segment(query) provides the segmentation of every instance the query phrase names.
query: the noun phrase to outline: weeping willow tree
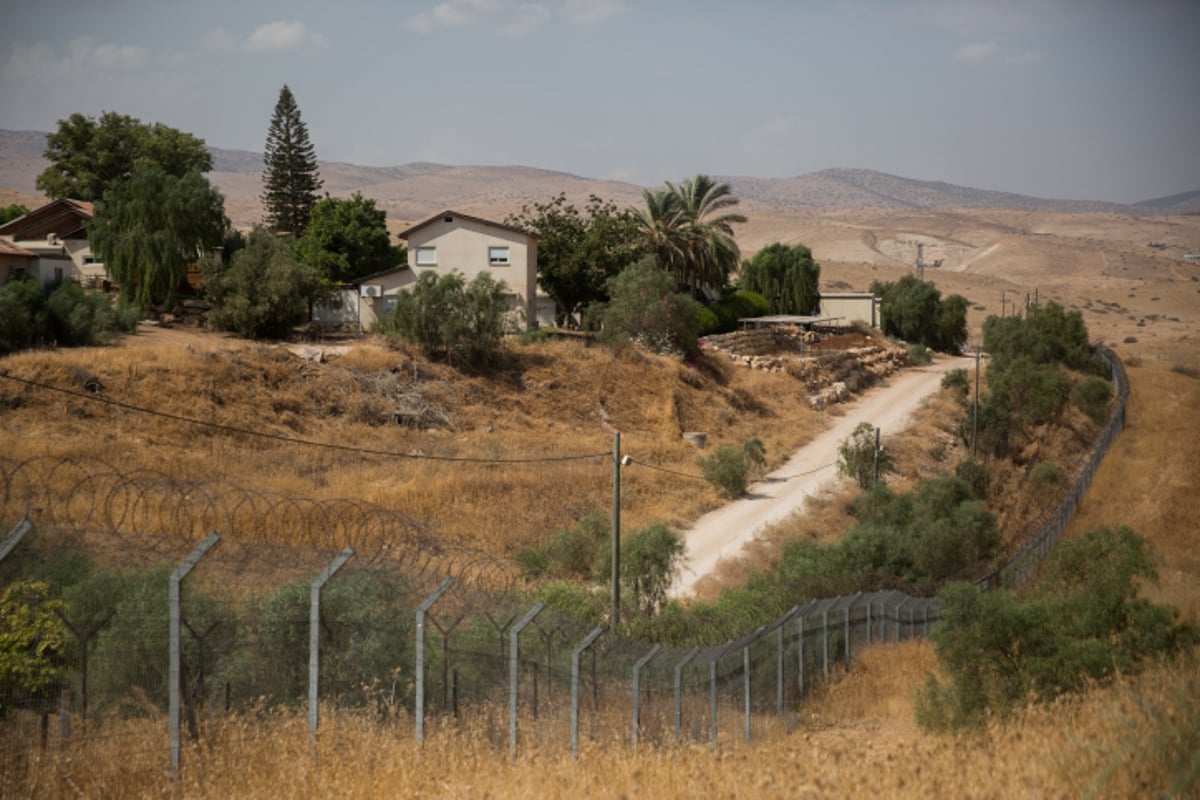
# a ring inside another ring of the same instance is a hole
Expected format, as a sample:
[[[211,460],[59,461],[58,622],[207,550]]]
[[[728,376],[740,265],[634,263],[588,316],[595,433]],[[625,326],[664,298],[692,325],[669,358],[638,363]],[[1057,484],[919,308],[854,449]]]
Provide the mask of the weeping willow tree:
[[[819,304],[819,283],[820,267],[813,259],[810,249],[803,245],[788,246],[780,243],[774,243],[759,251],[751,260],[742,263],[741,288],[760,294],[767,299],[772,314],[807,315],[815,312]]]
[[[225,215],[223,197],[200,173],[193,171],[178,177],[169,174],[157,165],[147,164],[136,167],[129,178],[105,192],[104,199],[96,204],[94,218],[87,229],[91,250],[105,265],[109,275],[119,286],[122,298],[144,309],[153,304],[172,302],[186,274],[188,264],[196,261],[203,252],[220,246],[229,223]]]

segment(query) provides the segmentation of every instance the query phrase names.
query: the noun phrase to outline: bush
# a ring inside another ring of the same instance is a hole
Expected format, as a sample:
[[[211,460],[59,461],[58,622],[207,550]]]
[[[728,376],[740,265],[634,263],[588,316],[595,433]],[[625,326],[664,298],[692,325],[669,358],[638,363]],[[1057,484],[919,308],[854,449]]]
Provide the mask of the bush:
[[[909,361],[914,366],[924,366],[932,363],[932,355],[924,344],[919,343],[910,345],[908,348]]]
[[[756,476],[761,477],[765,474],[766,468],[766,453],[765,446],[760,438],[754,437],[744,441],[742,447],[748,466],[750,472]]]
[[[815,312],[819,303],[819,286],[820,266],[813,260],[811,250],[803,245],[788,246],[780,243],[774,243],[762,249],[750,261],[742,262],[741,283],[743,288],[757,293],[766,299],[767,309],[762,314],[774,313],[796,315],[807,315]]]
[[[1019,596],[1002,589],[984,593],[971,584],[952,584],[943,589],[941,620],[931,633],[941,669],[949,678],[945,685],[931,676],[918,698],[917,719],[924,728],[948,730],[979,723],[989,711],[1004,713],[1029,697],[1046,700],[1118,673],[1134,673],[1150,658],[1174,652],[1198,641],[1196,626],[1178,624],[1176,610],[1137,598],[1137,582],[1156,578],[1154,556],[1144,541],[1128,528],[1097,528],[1083,536],[1061,541],[1050,553],[1042,579],[1030,593]]]
[[[877,463],[880,474],[892,469],[892,460],[887,451],[881,448],[877,455],[875,451],[875,427],[868,422],[862,422],[855,429],[851,436],[839,447],[838,470],[841,475],[854,478],[862,489],[871,488]]]
[[[1052,462],[1041,462],[1029,471],[1029,479],[1032,484],[1040,489],[1049,489],[1055,487],[1061,482],[1063,477],[1061,469],[1057,465]]]
[[[8,282],[0,287],[0,354],[21,350],[42,342],[52,342],[63,347],[86,346],[105,342],[121,330],[133,330],[136,319],[115,311],[106,295],[85,291],[80,285],[70,282],[58,284],[47,295],[34,279],[26,277]]]
[[[700,335],[708,335],[733,331],[737,329],[742,319],[764,316],[769,312],[769,306],[765,298],[754,292],[746,290],[739,290],[725,296],[715,303],[701,307],[698,316]]]
[[[884,333],[911,343],[920,343],[931,349],[943,352],[957,352],[967,340],[966,313],[969,303],[963,296],[953,295],[943,300],[939,290],[931,283],[918,280],[914,275],[906,275],[895,282],[888,283],[876,281],[872,286],[872,292],[881,298],[881,326]]]
[[[628,589],[639,612],[645,616],[651,616],[665,603],[667,591],[676,577],[685,548],[683,539],[665,524],[660,522],[636,532],[624,539],[621,550],[621,581]]]
[[[674,277],[656,266],[652,258],[646,258],[627,268],[609,281],[611,300],[602,313],[604,340],[614,345],[633,344],[658,353],[692,354],[697,350],[699,305],[688,296],[674,292]]]
[[[968,397],[970,389],[967,370],[964,368],[956,368],[945,373],[941,381],[941,388],[953,392],[960,403],[965,403]]]
[[[1070,399],[1075,406],[1096,422],[1101,422],[1105,419],[1112,396],[1112,389],[1109,382],[1100,378],[1091,376],[1075,384],[1071,391]]]
[[[467,283],[461,273],[453,272],[439,276],[430,270],[422,273],[410,291],[399,294],[394,314],[382,324],[382,330],[418,345],[427,356],[444,358],[448,363],[478,366],[495,361],[507,326],[509,310],[506,285],[484,272]]]
[[[297,321],[303,317],[308,305],[320,292],[320,282],[316,270],[301,263],[294,257],[292,245],[266,228],[256,227],[247,239],[246,246],[235,253],[227,266],[218,254],[206,257],[200,261],[200,288],[212,306],[208,322],[218,329],[232,331],[246,337],[257,338],[286,336]]]
[[[744,494],[747,484],[749,469],[745,452],[741,449],[729,446],[722,446],[715,451],[712,456],[699,458],[698,462],[707,481],[718,488],[728,497],[734,498]]]

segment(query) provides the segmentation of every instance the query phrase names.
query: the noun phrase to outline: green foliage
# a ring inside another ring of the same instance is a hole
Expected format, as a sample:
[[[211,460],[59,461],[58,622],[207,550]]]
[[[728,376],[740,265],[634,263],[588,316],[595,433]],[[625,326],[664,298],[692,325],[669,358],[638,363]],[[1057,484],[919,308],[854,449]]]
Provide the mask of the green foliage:
[[[1134,673],[1150,658],[1172,653],[1197,640],[1196,628],[1177,623],[1177,611],[1137,598],[1137,582],[1156,578],[1155,560],[1147,544],[1128,527],[1100,527],[1082,536],[1060,542],[1051,552],[1042,578],[1032,591],[1022,596],[1001,589],[984,593],[970,584],[949,584],[942,592],[942,618],[932,634],[940,666],[949,679],[945,685],[931,676],[918,700],[918,722],[928,729],[949,730],[979,723],[988,711],[1002,713],[1029,698],[1044,700],[1083,688],[1089,681],[1106,680],[1116,673]]]
[[[724,493],[727,497],[734,498],[743,495],[747,485],[749,470],[745,450],[730,446],[723,446],[716,449],[712,455],[707,457],[698,457],[698,461],[705,479]]]
[[[768,301],[769,311],[764,313],[795,315],[809,315],[815,313],[819,304],[819,285],[820,267],[813,259],[811,250],[803,245],[788,246],[780,243],[774,243],[758,251],[750,261],[743,262],[740,281],[743,288],[761,295]]]
[[[266,214],[265,223],[272,230],[291,233],[298,238],[305,233],[323,181],[319,177],[315,152],[293,94],[285,83],[281,89],[271,120],[264,150],[263,192],[261,198]]]
[[[970,389],[967,370],[964,368],[956,368],[945,373],[941,381],[941,389],[953,391],[960,403],[965,403],[967,399]]]
[[[883,447],[876,453],[875,427],[868,422],[862,422],[855,429],[849,438],[839,446],[838,469],[840,475],[854,478],[862,489],[871,488],[877,467],[879,474],[892,470],[893,464],[890,454]]]
[[[881,322],[884,333],[943,352],[957,352],[967,340],[966,319],[968,300],[958,295],[952,295],[943,301],[940,291],[931,283],[918,280],[915,276],[905,275],[895,282],[875,282],[870,289],[881,298]]]
[[[4,716],[14,701],[47,700],[63,673],[61,657],[66,645],[67,628],[57,615],[65,610],[63,602],[51,596],[49,584],[43,581],[20,580],[6,586],[0,593],[0,719]]]
[[[364,199],[358,191],[349,199],[326,197],[313,207],[308,225],[296,245],[296,258],[315,269],[325,282],[332,284],[346,283],[365,276],[385,271],[402,263],[401,248],[392,245],[386,226],[386,212],[376,208],[374,199]]]
[[[21,217],[29,213],[29,208],[21,204],[11,204],[7,206],[0,207],[0,225]]]
[[[766,458],[766,449],[764,443],[757,437],[747,439],[743,443],[742,448],[748,467],[750,473],[759,477],[765,475],[767,463]]]
[[[249,236],[245,247],[235,252],[228,267],[217,254],[207,257],[200,262],[200,287],[212,306],[208,322],[218,329],[234,331],[240,335],[253,338],[285,336],[320,290],[320,279],[313,268],[299,262],[294,256],[291,244],[266,228],[256,226]]]
[[[128,179],[113,186],[96,205],[94,218],[87,228],[91,248],[120,287],[122,297],[144,309],[154,303],[171,302],[186,276],[187,265],[221,244],[229,224],[224,213],[223,197],[196,171],[176,177],[156,165],[138,165]]]
[[[964,481],[967,486],[972,499],[982,500],[986,499],[987,491],[987,474],[986,467],[981,463],[972,459],[967,459],[956,466],[955,476]]]
[[[932,363],[932,355],[924,344],[916,343],[908,346],[909,362],[914,366],[924,366]]]
[[[323,695],[340,697],[340,702],[369,700],[372,684],[393,678],[397,666],[411,663],[411,654],[405,654],[414,639],[412,610],[405,583],[385,573],[353,572],[337,575],[323,587],[321,597],[319,646],[321,651],[320,680]],[[249,605],[245,622],[247,638],[255,643],[254,649],[240,648],[237,661],[228,663],[225,674],[249,697],[264,696],[276,702],[295,702],[305,696],[308,679],[311,586],[307,581],[282,587]]]
[[[678,573],[680,561],[686,549],[682,537],[670,529],[667,524],[659,522],[623,538],[621,550],[621,582],[628,590],[638,611],[645,616],[652,616],[665,602],[667,592]]]
[[[999,365],[993,364],[989,369],[987,380],[993,401],[1018,420],[1035,424],[1048,422],[1057,415],[1066,401],[1071,387],[1070,381],[1054,364],[1038,363],[1024,356],[1018,356]]]
[[[667,182],[665,189],[643,192],[645,208],[635,209],[635,223],[643,251],[653,255],[657,266],[674,276],[677,285],[695,290],[705,287],[717,289],[724,287],[731,272],[737,267],[740,254],[733,236],[732,225],[746,222],[746,217],[730,210],[739,203],[728,184],[717,183],[706,175],[697,175],[677,185]]]
[[[743,289],[725,295],[717,302],[701,307],[697,318],[700,335],[729,332],[738,329],[741,319],[765,316],[769,311],[769,306],[765,298],[754,292]]]
[[[132,117],[105,111],[98,120],[76,113],[58,123],[58,130],[48,136],[44,157],[51,163],[37,178],[36,187],[50,197],[97,201],[132,177],[138,167],[155,167],[173,178],[181,179],[190,173],[203,173],[212,170],[212,160],[203,140],[160,123],[145,124]]]
[[[611,543],[611,523],[608,516],[597,512],[592,512],[582,518],[577,526],[556,531],[543,547],[526,547],[518,553],[517,559],[524,572],[531,577],[549,577],[567,579],[603,578],[601,562],[611,557],[608,553]]]
[[[603,324],[602,339],[611,344],[633,344],[658,353],[676,353],[689,354],[695,352],[698,335],[698,304],[688,296],[675,293],[672,277],[654,265],[652,259],[643,259],[609,280],[609,290],[612,299],[602,313]]]
[[[47,296],[35,280],[27,277],[0,285],[0,354],[21,350],[41,342],[53,342],[62,347],[85,346],[105,342],[121,330],[132,330],[132,320],[114,310],[108,298],[101,294],[87,292],[77,284],[65,283],[55,286]]]
[[[637,239],[632,212],[618,209],[614,203],[591,194],[583,212],[567,201],[564,193],[549,202],[523,206],[520,213],[506,217],[505,223],[538,234],[538,280],[540,287],[556,301],[556,320],[562,325],[571,315],[580,315],[589,305],[606,302],[609,298],[608,281],[638,258]]]
[[[1108,412],[1108,408],[1112,397],[1112,389],[1109,382],[1094,376],[1089,376],[1073,386],[1070,397],[1072,403],[1096,422],[1103,422]]]
[[[1026,317],[988,317],[983,326],[984,348],[991,357],[989,373],[1005,371],[1011,362],[1023,360],[1042,365],[1060,363],[1072,368],[1102,376],[1107,374],[1107,369],[1090,350],[1087,331],[1080,310],[1068,312],[1059,304],[1050,301],[1043,305],[1030,307]]]
[[[384,329],[419,346],[428,357],[444,358],[448,363],[479,366],[493,361],[498,354],[502,338],[508,326],[509,303],[505,283],[496,281],[489,273],[480,273],[468,284],[458,272],[439,275],[432,271],[425,271],[420,275],[410,291],[399,294],[394,315],[384,322]]]
[[[1062,471],[1057,465],[1052,462],[1041,462],[1030,470],[1028,477],[1030,482],[1036,487],[1040,489],[1050,489],[1058,485],[1062,481],[1063,477]]]

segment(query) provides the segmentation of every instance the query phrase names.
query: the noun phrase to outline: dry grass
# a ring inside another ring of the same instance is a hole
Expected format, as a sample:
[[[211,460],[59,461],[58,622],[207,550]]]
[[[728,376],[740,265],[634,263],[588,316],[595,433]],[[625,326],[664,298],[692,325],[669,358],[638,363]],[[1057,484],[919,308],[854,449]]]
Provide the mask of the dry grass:
[[[304,714],[286,710],[231,717],[207,725],[201,745],[184,747],[180,797],[548,797],[808,797],[877,795],[882,797],[1189,796],[1200,787],[1193,760],[1200,743],[1200,670],[1194,660],[1163,664],[1082,696],[1021,710],[1008,720],[990,722],[982,732],[952,737],[923,734],[912,724],[911,689],[934,664],[927,644],[908,642],[869,650],[853,673],[818,693],[801,709],[802,719],[788,730],[763,719],[755,721],[756,739],[751,745],[725,736],[714,754],[705,743],[680,747],[644,745],[632,753],[626,731],[618,726],[582,741],[579,761],[571,760],[564,737],[523,748],[516,763],[508,759],[501,712],[461,729],[432,729],[424,745],[416,743],[408,716],[325,710],[318,745],[310,744]],[[165,718],[114,722],[97,733],[62,744],[54,733],[46,752],[13,740],[14,727],[6,728],[2,774],[7,796],[50,798],[77,796],[159,797],[170,793]]]
[[[365,342],[323,364],[308,363],[284,350],[209,335],[156,331],[115,347],[16,354],[0,362],[6,374],[80,392],[84,375],[98,377],[105,398],[174,415],[280,436],[402,454],[469,459],[466,463],[376,456],[297,445],[187,424],[0,380],[0,455],[17,460],[38,456],[81,459],[117,466],[123,471],[145,469],[199,482],[224,482],[264,491],[317,499],[356,498],[416,517],[430,534],[502,555],[611,505],[611,436],[602,423],[622,429],[622,449],[640,462],[698,476],[697,453],[680,438],[683,431],[706,430],[711,447],[761,437],[776,464],[816,431],[820,423],[792,379],[705,360],[697,368],[630,350],[618,354],[568,341],[514,347],[500,371],[487,377],[464,375],[380,342]],[[623,472],[623,526],[630,531],[661,520],[680,526],[722,501],[706,482],[635,466]],[[398,409],[433,423],[423,428],[393,424]],[[538,460],[590,452],[598,458],[563,462]],[[287,531],[263,530],[263,538],[284,539]],[[535,463],[500,463],[507,459],[533,459]]]

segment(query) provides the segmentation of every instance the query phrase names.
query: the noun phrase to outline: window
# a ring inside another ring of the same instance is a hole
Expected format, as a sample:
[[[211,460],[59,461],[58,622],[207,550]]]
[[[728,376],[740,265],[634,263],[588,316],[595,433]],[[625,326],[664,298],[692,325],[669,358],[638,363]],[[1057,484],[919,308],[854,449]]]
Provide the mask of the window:
[[[416,248],[416,265],[437,265],[436,248],[431,246],[426,246]]]
[[[489,264],[493,266],[500,265],[507,265],[510,263],[509,258],[509,246],[489,246],[488,251]]]

